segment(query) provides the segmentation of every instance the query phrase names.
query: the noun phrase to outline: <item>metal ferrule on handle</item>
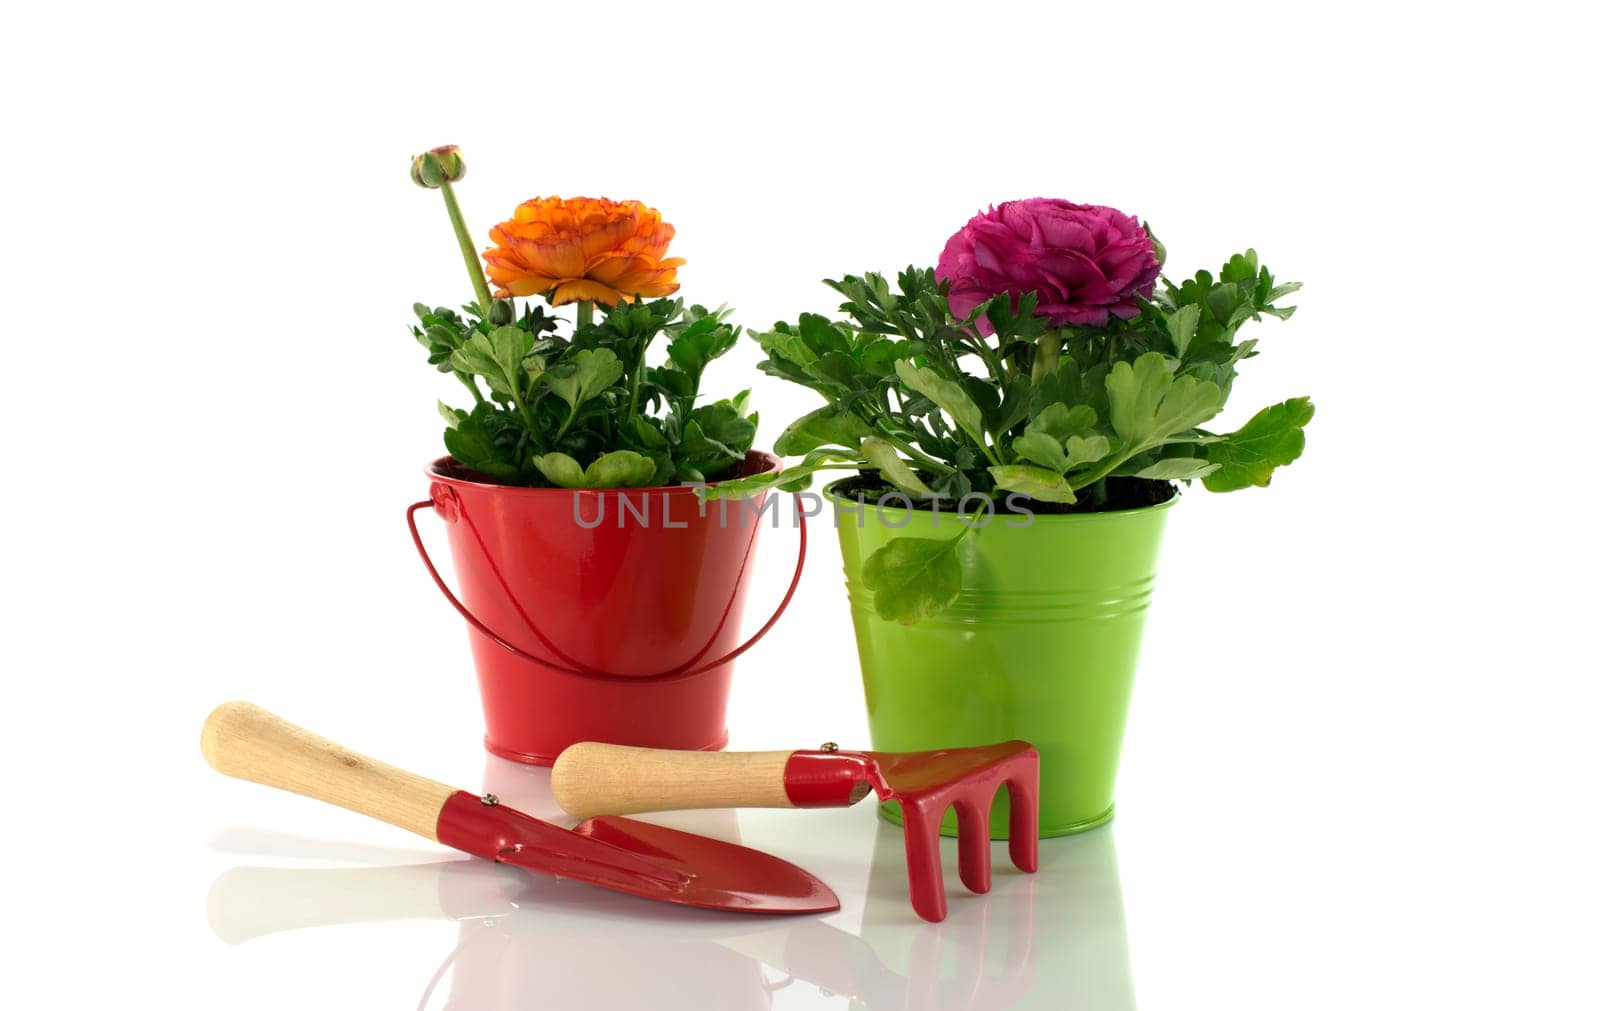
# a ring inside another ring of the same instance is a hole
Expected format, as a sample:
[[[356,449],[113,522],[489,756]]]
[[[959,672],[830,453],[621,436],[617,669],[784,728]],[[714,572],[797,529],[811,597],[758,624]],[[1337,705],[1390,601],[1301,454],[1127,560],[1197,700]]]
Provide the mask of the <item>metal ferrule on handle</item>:
[[[796,808],[845,807],[857,803],[874,789],[884,790],[874,764],[862,755],[839,751],[794,751],[785,765],[784,774],[785,792]]]

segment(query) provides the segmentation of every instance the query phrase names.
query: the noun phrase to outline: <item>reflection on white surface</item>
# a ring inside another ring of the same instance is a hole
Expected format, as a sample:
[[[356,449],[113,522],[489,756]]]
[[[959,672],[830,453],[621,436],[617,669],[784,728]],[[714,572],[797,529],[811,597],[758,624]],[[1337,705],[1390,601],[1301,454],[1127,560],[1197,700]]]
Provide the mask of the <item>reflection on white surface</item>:
[[[947,840],[945,857],[951,883],[951,916],[940,925],[921,922],[908,906],[901,832],[863,808],[828,843],[859,853],[864,875],[836,883],[844,909],[827,917],[758,917],[672,907],[470,859],[356,868],[235,867],[216,878],[207,901],[212,930],[229,943],[302,928],[411,919],[456,921],[457,941],[433,966],[417,967],[418,1007],[473,1011],[640,1008],[709,1011],[806,1007],[948,1011],[1032,1007],[1127,1011],[1135,1008],[1113,839],[1108,829],[1042,843],[1040,873],[1001,872],[1003,857],[997,853],[995,887],[988,896],[973,896],[954,881],[954,840]],[[486,772],[486,789],[531,814],[557,820],[545,772],[494,759]],[[683,812],[659,819],[685,829],[737,842],[741,824],[734,812]],[[786,811],[777,831],[744,842],[785,855],[785,839],[807,815]],[[339,843],[328,843],[328,856],[341,857]],[[249,834],[231,833],[234,850]]]

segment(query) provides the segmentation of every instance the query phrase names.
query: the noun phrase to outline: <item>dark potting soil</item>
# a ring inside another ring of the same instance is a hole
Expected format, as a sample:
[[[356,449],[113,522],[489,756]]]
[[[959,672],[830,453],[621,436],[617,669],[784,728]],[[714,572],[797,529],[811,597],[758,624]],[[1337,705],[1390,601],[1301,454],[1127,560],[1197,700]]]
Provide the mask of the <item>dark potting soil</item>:
[[[465,467],[448,455],[434,464],[433,469],[439,475],[480,484],[512,488],[537,488],[542,489],[554,487],[546,484],[527,485],[504,481]],[[752,451],[746,458],[724,474],[718,475],[712,482],[755,476],[768,470],[771,464],[766,456]],[[636,490],[645,491],[665,487],[682,487],[684,482],[674,481],[666,485],[654,486]],[[603,491],[617,489],[597,489]]]
[[[1086,493],[1072,504],[1040,501],[1017,495],[1017,502],[1036,514],[1075,514],[1105,512],[1143,508],[1167,502],[1179,493],[1174,482],[1128,477],[1114,477],[1106,480],[1106,496],[1104,501],[1096,502]],[[873,475],[859,475],[842,481],[831,489],[831,493],[844,498],[859,498],[874,504],[884,496],[897,493],[897,489]],[[1001,514],[1021,514],[1020,508],[1012,508],[1005,493],[992,495],[995,510]],[[924,500],[911,502],[913,508],[920,511],[933,511],[933,502]],[[896,497],[887,504],[891,507],[905,508],[906,497]],[[941,506],[941,511],[949,511],[947,502]],[[970,500],[974,507],[977,500]]]

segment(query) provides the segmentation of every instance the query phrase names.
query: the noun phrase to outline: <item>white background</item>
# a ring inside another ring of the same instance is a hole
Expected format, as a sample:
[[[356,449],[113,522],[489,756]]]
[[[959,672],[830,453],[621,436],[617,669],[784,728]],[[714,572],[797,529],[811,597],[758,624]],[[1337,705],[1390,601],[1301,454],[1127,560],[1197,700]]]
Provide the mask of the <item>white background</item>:
[[[433,399],[457,393],[407,335],[410,304],[470,298],[438,197],[411,186],[408,157],[436,143],[461,144],[470,168],[460,198],[476,235],[539,193],[641,198],[678,226],[684,296],[735,305],[749,326],[835,304],[820,277],[934,261],[947,235],[988,202],[1039,195],[1110,204],[1152,222],[1184,273],[1253,244],[1280,277],[1306,282],[1294,321],[1262,323],[1228,417],[1304,392],[1319,405],[1305,456],[1264,491],[1189,496],[1172,515],[1125,752],[1115,831],[1046,854],[1089,867],[1043,890],[1033,1006],[1131,1007],[1128,987],[1085,980],[1128,974],[1142,1008],[1596,1007],[1597,880],[1594,453],[1594,34],[1569,5],[1045,5],[983,4],[623,5],[33,5],[7,13],[3,106],[4,574],[5,975],[0,1000],[12,1006],[412,1007],[458,928],[442,921],[290,931],[230,947],[217,937],[215,880],[235,865],[352,867],[444,859],[385,827],[213,775],[199,760],[195,732],[212,704],[245,696],[399,764],[476,789],[485,773],[463,631],[423,577],[400,521],[440,443]],[[823,535],[790,616],[741,665],[729,718],[738,747],[866,741],[836,550]],[[865,808],[809,822],[741,815],[745,840],[793,856],[835,882],[847,905],[830,923],[873,939],[862,898],[876,824]],[[523,976],[652,971],[615,939],[645,927],[542,912],[532,903],[542,961]],[[753,382],[767,444],[810,395],[754,374],[750,344],[711,372],[712,393]],[[780,588],[792,533],[768,537],[751,615]],[[808,982],[776,991],[778,1007],[846,1007]],[[671,919],[643,945],[671,962],[679,940]],[[504,1006],[541,1006],[533,989]]]

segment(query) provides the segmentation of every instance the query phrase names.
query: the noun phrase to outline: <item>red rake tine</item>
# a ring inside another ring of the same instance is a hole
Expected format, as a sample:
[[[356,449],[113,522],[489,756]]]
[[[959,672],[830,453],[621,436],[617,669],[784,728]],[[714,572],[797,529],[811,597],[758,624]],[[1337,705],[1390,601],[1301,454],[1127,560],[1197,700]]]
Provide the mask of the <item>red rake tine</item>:
[[[994,798],[1003,784],[1010,796],[1009,851],[1013,864],[1029,874],[1038,868],[1038,789],[1039,761],[1037,751],[1025,742],[1013,741],[991,746],[902,754],[853,752],[875,765],[874,787],[882,800],[895,800],[900,804],[904,829],[910,900],[919,916],[934,923],[944,920],[948,910],[940,851],[940,826],[945,810],[953,807],[956,813],[959,875],[966,888],[981,895],[991,889],[990,814]]]

